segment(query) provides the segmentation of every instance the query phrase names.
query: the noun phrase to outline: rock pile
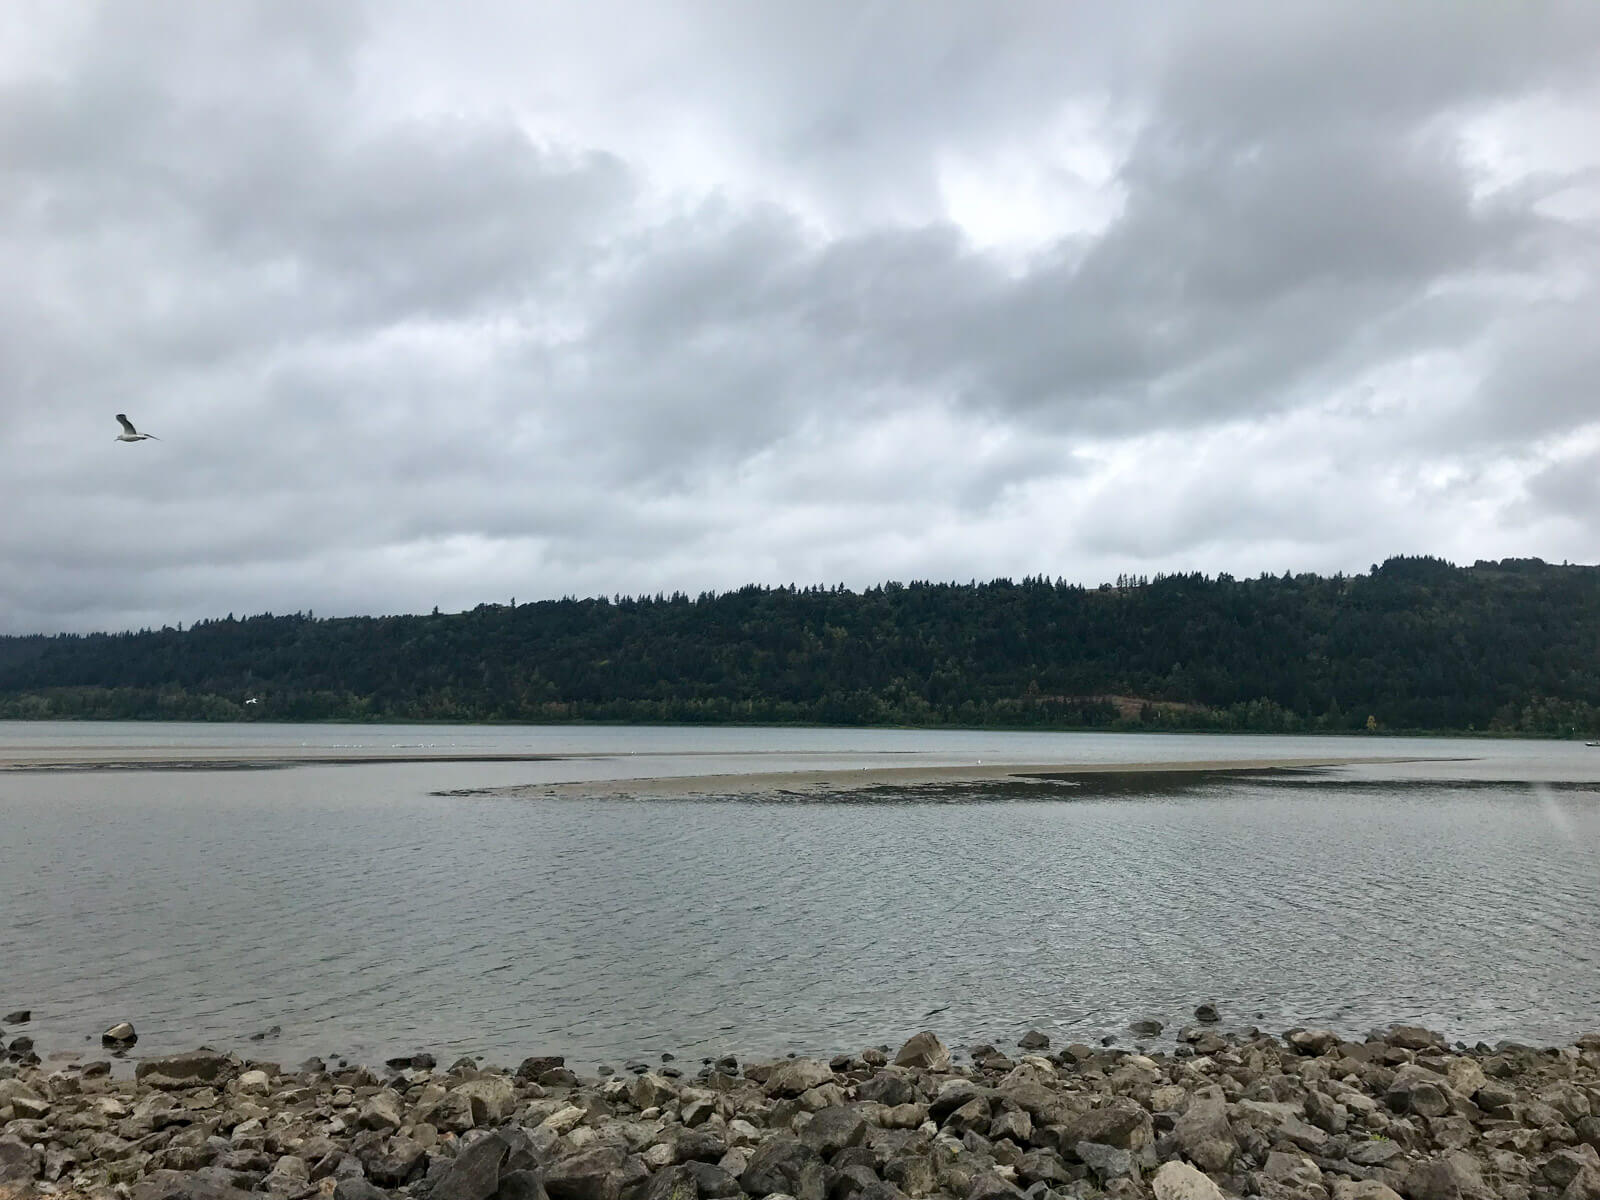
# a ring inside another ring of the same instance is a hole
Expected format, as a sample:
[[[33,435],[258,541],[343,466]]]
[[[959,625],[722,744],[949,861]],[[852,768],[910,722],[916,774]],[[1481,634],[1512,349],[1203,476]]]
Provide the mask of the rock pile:
[[[1600,1200],[1600,1034],[1559,1050],[1507,1045],[1451,1050],[1431,1032],[1404,1026],[1351,1043],[1326,1030],[1225,1034],[1211,1027],[1184,1030],[1173,1054],[1147,1054],[1079,1045],[1013,1057],[989,1045],[971,1048],[972,1065],[956,1065],[933,1033],[918,1034],[892,1058],[880,1048],[826,1060],[710,1061],[691,1079],[672,1066],[621,1077],[580,1079],[558,1057],[529,1058],[514,1072],[482,1068],[466,1058],[443,1070],[427,1054],[392,1060],[386,1070],[329,1070],[316,1059],[293,1071],[208,1050],[139,1062],[133,1080],[115,1079],[106,1062],[56,1069],[31,1063],[0,1068],[0,1197],[79,1196],[107,1200],[212,1200],[416,1197],[434,1200],[805,1200],[1074,1200],[1098,1196],[1187,1200],[1248,1196],[1293,1200]]]

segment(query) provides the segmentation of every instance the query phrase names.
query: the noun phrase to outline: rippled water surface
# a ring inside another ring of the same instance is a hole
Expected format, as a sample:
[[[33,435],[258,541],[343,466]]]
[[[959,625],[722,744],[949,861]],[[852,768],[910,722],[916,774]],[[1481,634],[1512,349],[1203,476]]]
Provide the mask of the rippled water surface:
[[[1032,1025],[1065,1039],[1113,1034],[1138,1015],[1179,1021],[1203,998],[1245,1024],[1322,1023],[1353,1033],[1394,1020],[1422,1021],[1464,1038],[1565,1040],[1600,1023],[1600,750],[1567,743],[764,730],[114,726],[0,724],[0,760],[184,759],[185,769],[0,771],[0,1011],[31,1006],[40,1050],[95,1049],[83,1039],[121,1018],[139,1027],[141,1054],[214,1043],[285,1061],[335,1052],[368,1059],[414,1047],[507,1060],[550,1051],[584,1062],[635,1055],[854,1049],[932,1027],[950,1041],[1009,1041]],[[739,775],[916,764],[1214,762],[1379,755],[1434,759],[1278,773],[1109,774],[1033,781],[750,791]],[[548,761],[354,763],[261,770],[205,769],[206,754],[252,759],[304,748],[351,758],[396,752],[565,755]],[[653,775],[723,775],[700,795],[663,797],[627,780]],[[436,793],[541,784],[521,795]],[[254,1047],[247,1037],[276,1025],[282,1032]],[[556,784],[616,780],[596,791]]]

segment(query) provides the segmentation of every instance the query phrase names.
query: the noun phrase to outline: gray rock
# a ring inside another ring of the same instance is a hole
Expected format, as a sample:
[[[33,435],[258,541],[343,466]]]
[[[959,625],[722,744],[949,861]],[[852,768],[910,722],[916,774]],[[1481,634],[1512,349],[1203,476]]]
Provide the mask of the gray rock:
[[[891,1072],[881,1071],[857,1086],[856,1093],[860,1100],[879,1103],[892,1107],[915,1102],[918,1098],[916,1089],[907,1078]]]
[[[1103,1184],[1117,1178],[1132,1175],[1134,1171],[1133,1157],[1127,1150],[1099,1143],[1085,1142],[1076,1143],[1074,1151],[1078,1158],[1089,1167],[1094,1176]]]
[[[389,1200],[389,1194],[363,1178],[357,1176],[340,1178],[333,1189],[334,1200]]]
[[[503,1173],[493,1200],[549,1200],[538,1171],[528,1169]],[[685,1196],[682,1200],[692,1200]]]
[[[413,1139],[405,1137],[394,1137],[382,1146],[381,1152],[363,1157],[362,1161],[368,1176],[373,1182],[386,1187],[401,1186],[426,1169],[428,1165],[428,1155],[425,1147]]]
[[[1134,1101],[1119,1098],[1104,1106],[1079,1115],[1067,1123],[1065,1136],[1068,1145],[1075,1147],[1079,1141],[1111,1146],[1136,1152],[1153,1141],[1153,1126],[1150,1114]]]
[[[486,1200],[497,1191],[502,1167],[509,1149],[505,1140],[494,1134],[479,1137],[459,1149],[448,1169],[433,1187],[434,1194],[450,1200]]]
[[[680,1164],[698,1161],[716,1163],[728,1152],[727,1140],[720,1133],[695,1129],[680,1130],[673,1140],[674,1161]]]
[[[1227,1171],[1238,1151],[1238,1142],[1228,1121],[1226,1099],[1220,1088],[1209,1087],[1194,1095],[1185,1112],[1177,1120],[1170,1138],[1182,1155],[1207,1172],[1220,1173]]]
[[[1160,1021],[1152,1019],[1139,1019],[1130,1023],[1128,1027],[1129,1031],[1139,1038],[1151,1038],[1160,1036],[1164,1029],[1164,1024]]]
[[[796,1140],[780,1136],[772,1138],[757,1147],[739,1180],[745,1191],[756,1197],[766,1196],[770,1193],[784,1193],[798,1200],[824,1200],[826,1193],[826,1174],[823,1161],[816,1151]]]
[[[538,1081],[541,1076],[553,1069],[564,1068],[565,1064],[564,1056],[534,1056],[523,1059],[516,1072],[516,1077],[521,1080]]]
[[[151,1087],[166,1090],[175,1090],[208,1086],[222,1086],[238,1073],[240,1064],[230,1056],[202,1049],[178,1055],[141,1061],[135,1068],[136,1080]]]
[[[1489,1200],[1491,1194],[1485,1186],[1478,1163],[1469,1155],[1459,1151],[1414,1164],[1406,1174],[1400,1191],[1412,1200]]]
[[[15,1025],[27,1023],[31,1020],[31,1010],[15,1010],[5,1015],[0,1021],[8,1025]]]
[[[923,1031],[913,1036],[901,1047],[894,1060],[895,1065],[934,1071],[948,1070],[950,1063],[949,1051],[932,1031]]]
[[[1218,1185],[1190,1164],[1173,1161],[1162,1165],[1151,1179],[1150,1183],[1155,1200],[1227,1200]]]
[[[145,1176],[132,1190],[133,1200],[249,1200],[251,1193],[234,1185],[231,1180],[200,1172],[188,1173],[165,1170],[157,1170]]]
[[[394,1089],[384,1089],[369,1098],[357,1117],[357,1128],[382,1132],[395,1132],[404,1123],[405,1109],[403,1098]]]
[[[1389,1029],[1383,1038],[1390,1046],[1412,1050],[1423,1050],[1445,1046],[1445,1041],[1441,1036],[1420,1026],[1396,1025]]]
[[[551,1200],[617,1200],[627,1156],[621,1148],[607,1145],[598,1146],[558,1160],[545,1168],[543,1182]]]
[[[2,1136],[0,1140],[0,1183],[21,1180],[30,1181],[39,1177],[43,1169],[43,1154],[14,1136]]]
[[[805,1058],[794,1058],[781,1063],[771,1072],[766,1082],[766,1091],[769,1096],[796,1096],[833,1080],[833,1072],[829,1065],[818,1060]]]
[[[1049,1037],[1037,1029],[1026,1032],[1018,1041],[1018,1046],[1023,1049],[1031,1051],[1048,1049],[1050,1045]]]
[[[1219,1011],[1214,1001],[1199,1004],[1194,1011],[1195,1019],[1203,1023],[1217,1023],[1221,1019]]]
[[[840,1150],[860,1145],[867,1135],[868,1123],[855,1106],[839,1105],[819,1110],[799,1133],[800,1140],[825,1158],[830,1158]]]
[[[699,1195],[707,1200],[728,1200],[742,1195],[742,1188],[737,1178],[717,1164],[699,1161],[684,1163],[684,1168],[695,1182]]]

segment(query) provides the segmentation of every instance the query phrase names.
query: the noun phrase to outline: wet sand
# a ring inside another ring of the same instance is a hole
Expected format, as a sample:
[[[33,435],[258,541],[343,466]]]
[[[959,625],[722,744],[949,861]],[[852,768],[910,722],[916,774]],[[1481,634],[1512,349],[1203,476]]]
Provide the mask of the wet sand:
[[[1080,776],[1198,775],[1249,774],[1315,770],[1358,764],[1452,761],[1445,759],[1389,756],[1151,762],[992,764],[870,767],[758,772],[733,772],[684,776],[647,776],[575,781],[555,781],[504,787],[450,790],[433,794],[449,796],[495,796],[511,798],[541,796],[610,796],[622,793],[638,797],[677,797],[739,793],[829,793],[879,787],[888,788],[989,783],[1065,784]]]

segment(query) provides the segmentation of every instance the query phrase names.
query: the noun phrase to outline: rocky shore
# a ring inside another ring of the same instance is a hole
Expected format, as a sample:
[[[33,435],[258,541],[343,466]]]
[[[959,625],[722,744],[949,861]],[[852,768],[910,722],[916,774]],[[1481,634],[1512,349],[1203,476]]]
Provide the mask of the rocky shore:
[[[442,1069],[428,1054],[390,1061],[384,1068],[331,1069],[316,1059],[292,1068],[211,1050],[139,1061],[126,1079],[107,1060],[66,1066],[38,1063],[26,1041],[0,1068],[0,1200],[47,1195],[125,1200],[210,1200],[419,1197],[447,1200],[769,1200],[1063,1200],[1105,1196],[1189,1200],[1252,1195],[1282,1200],[1600,1200],[1600,1034],[1563,1048],[1451,1046],[1429,1030],[1399,1026],[1353,1043],[1325,1030],[1219,1032],[1213,1023],[1180,1030],[1174,1050],[1150,1053],[1075,1044],[1057,1048],[1036,1032],[1013,1048],[971,1047],[957,1063],[934,1035],[830,1059],[629,1063],[620,1071],[582,1079],[556,1057],[529,1058],[512,1072],[465,1059]]]

